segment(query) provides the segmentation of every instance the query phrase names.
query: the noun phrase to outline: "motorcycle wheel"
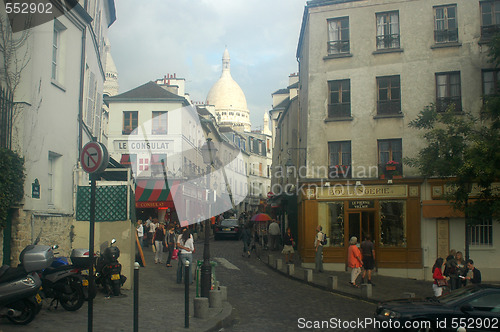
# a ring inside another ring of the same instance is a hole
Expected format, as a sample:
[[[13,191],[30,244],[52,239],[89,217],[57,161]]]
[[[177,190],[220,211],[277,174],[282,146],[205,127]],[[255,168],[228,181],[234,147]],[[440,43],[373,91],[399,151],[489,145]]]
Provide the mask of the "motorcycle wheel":
[[[118,280],[116,280],[112,282],[112,291],[114,296],[119,296],[120,294],[120,281]]]
[[[15,303],[12,307],[13,309],[18,310],[22,312],[20,316],[16,317],[7,316],[8,319],[15,324],[20,325],[25,325],[29,323],[35,318],[36,314],[36,309],[35,304],[30,301],[26,299]]]
[[[85,300],[85,297],[83,291],[83,287],[79,283],[74,280],[68,280],[68,291],[61,294],[59,300],[60,303],[65,310],[70,311],[75,311],[81,308]]]

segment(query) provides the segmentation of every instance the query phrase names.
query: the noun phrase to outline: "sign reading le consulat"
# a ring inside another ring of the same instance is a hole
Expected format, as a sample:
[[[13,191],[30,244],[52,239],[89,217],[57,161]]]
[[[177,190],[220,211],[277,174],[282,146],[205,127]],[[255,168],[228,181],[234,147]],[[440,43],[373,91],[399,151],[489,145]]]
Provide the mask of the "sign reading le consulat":
[[[159,152],[165,152],[173,148],[173,141],[161,140],[136,141],[122,140],[115,140],[114,145],[115,151],[128,152],[154,151]]]
[[[322,187],[317,189],[317,199],[326,199],[345,198],[368,197],[407,197],[407,185],[394,185],[372,186],[338,186],[328,187]]]

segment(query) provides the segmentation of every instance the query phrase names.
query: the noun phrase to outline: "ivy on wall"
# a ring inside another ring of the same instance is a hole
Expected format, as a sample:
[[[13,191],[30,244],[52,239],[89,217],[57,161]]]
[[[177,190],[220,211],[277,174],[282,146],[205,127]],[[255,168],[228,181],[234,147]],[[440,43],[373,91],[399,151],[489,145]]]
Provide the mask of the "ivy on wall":
[[[9,149],[4,148],[0,148],[0,228],[3,229],[6,224],[8,212],[11,207],[16,203],[21,201],[23,197],[24,191],[23,185],[25,176],[24,171],[24,160],[15,153]]]

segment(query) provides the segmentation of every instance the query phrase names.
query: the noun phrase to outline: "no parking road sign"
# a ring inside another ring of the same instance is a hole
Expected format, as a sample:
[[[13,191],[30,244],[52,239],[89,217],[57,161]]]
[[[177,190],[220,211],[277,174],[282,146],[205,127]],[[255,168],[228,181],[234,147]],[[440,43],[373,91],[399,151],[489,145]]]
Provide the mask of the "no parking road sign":
[[[89,142],[83,147],[80,158],[83,170],[88,173],[99,173],[105,170],[109,162],[109,155],[107,149],[103,144],[96,142]]]

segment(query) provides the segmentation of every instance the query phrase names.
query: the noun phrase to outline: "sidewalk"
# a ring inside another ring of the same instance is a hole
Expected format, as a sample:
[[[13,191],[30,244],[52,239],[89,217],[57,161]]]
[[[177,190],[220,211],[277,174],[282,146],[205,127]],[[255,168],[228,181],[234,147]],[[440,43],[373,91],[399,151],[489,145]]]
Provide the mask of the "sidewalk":
[[[196,294],[196,288],[195,284],[189,286],[189,328],[185,328],[185,292],[184,283],[176,284],[176,274],[178,261],[172,261],[173,268],[168,268],[164,264],[154,264],[154,255],[150,247],[144,249],[146,267],[139,268],[139,331],[215,331],[232,323],[232,305],[226,301],[222,301],[222,308],[209,308],[209,313],[206,319],[194,318],[194,309],[193,300]],[[133,332],[134,300],[133,284],[127,284],[132,289],[128,290],[122,289],[122,296],[106,298],[100,290],[93,302],[93,330],[101,332]],[[14,325],[6,319],[0,319],[0,332],[25,332],[38,331],[47,332],[56,330],[65,331],[82,332],[87,331],[88,315],[88,303],[86,302],[78,311],[69,312],[60,307],[56,310],[49,310],[50,298],[43,301],[43,308],[31,323],[25,326]],[[199,254],[195,254],[194,260],[200,259]],[[132,283],[132,277],[125,282]],[[166,253],[162,256],[165,262]]]
[[[312,270],[312,282],[306,282],[304,273],[306,269],[301,266],[297,251],[294,255],[294,274],[288,275],[287,267],[284,261],[284,254],[279,251],[262,250],[259,257],[267,266],[287,277],[303,282],[315,287],[353,298],[375,303],[400,298],[433,296],[432,285],[432,281],[426,281],[411,279],[394,277],[382,276],[373,271],[372,276],[372,281],[374,285],[372,288],[372,295],[370,299],[365,295],[366,291],[363,285],[359,288],[355,288],[349,284],[350,280],[350,272],[342,271],[325,271],[322,273],[317,273]],[[269,264],[269,255],[273,255],[275,260],[280,258],[283,263],[281,269],[276,269],[275,263],[271,262],[272,265]],[[337,285],[337,289],[332,289],[329,278],[331,276],[336,276],[338,281]],[[361,273],[357,280],[359,285],[361,278]]]

